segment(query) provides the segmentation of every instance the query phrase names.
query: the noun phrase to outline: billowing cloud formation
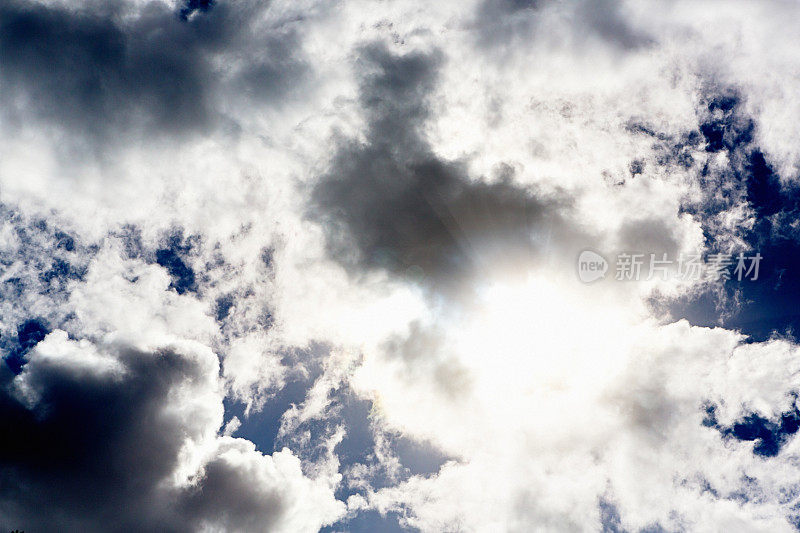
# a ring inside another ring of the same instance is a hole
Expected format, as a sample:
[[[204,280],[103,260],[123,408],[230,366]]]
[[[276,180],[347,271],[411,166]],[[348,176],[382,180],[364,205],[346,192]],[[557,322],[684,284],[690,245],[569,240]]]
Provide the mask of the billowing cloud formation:
[[[3,473],[2,511],[4,525],[23,524],[38,530],[128,531],[153,529],[179,531],[209,527],[242,530],[255,529],[312,530],[336,517],[340,511],[326,482],[304,478],[298,459],[287,450],[265,457],[246,441],[215,435],[222,421],[222,403],[217,377],[217,360],[207,348],[187,343],[146,353],[125,345],[96,346],[86,341],[71,341],[65,332],[57,330],[38,343],[27,355],[23,370],[16,376],[3,369],[2,425],[5,436],[0,457]]]
[[[125,0],[76,4],[62,0],[11,0],[0,5],[0,355],[0,527],[34,531],[679,531],[790,531],[799,528],[797,474],[800,421],[797,328],[797,212],[798,56],[785,46],[797,34],[798,7],[785,3],[482,1],[420,4],[403,0],[375,5],[346,1]],[[759,280],[679,279],[679,264],[648,277],[651,257],[741,253],[763,255]],[[585,249],[608,261],[605,278],[582,284],[574,262]],[[620,253],[643,253],[641,280],[616,281]]]
[[[230,4],[208,5],[189,20],[185,10],[179,18],[167,5],[152,1],[141,7],[119,3],[95,3],[82,7],[16,2],[4,3],[0,11],[0,61],[4,66],[0,82],[7,104],[3,109],[9,123],[37,119],[64,129],[63,136],[69,140],[71,133],[102,146],[133,134],[136,142],[161,133],[182,135],[199,129],[218,128],[226,123],[220,105],[221,91],[265,103],[283,97],[304,70],[292,29],[261,27],[258,21],[260,10],[255,2],[240,3],[234,10]]]
[[[381,268],[412,278],[427,278],[435,284],[445,285],[463,277],[506,265],[532,260],[554,242],[560,245],[567,239],[564,217],[567,213],[569,202],[559,198],[537,198],[534,192],[513,182],[513,167],[501,165],[495,181],[471,180],[463,164],[442,160],[431,149],[424,136],[424,127],[430,115],[429,95],[436,80],[441,54],[412,53],[397,57],[379,44],[361,50],[360,65],[364,73],[359,98],[367,123],[364,140],[343,139],[330,169],[313,191],[311,212],[325,225],[332,254],[350,267]]]

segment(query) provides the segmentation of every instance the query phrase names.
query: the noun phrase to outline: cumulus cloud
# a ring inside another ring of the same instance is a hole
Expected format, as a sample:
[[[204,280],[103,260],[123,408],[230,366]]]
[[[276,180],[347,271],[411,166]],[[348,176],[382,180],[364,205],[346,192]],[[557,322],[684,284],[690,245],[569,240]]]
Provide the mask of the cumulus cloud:
[[[109,141],[141,141],[159,134],[182,135],[226,124],[219,100],[221,92],[265,102],[280,100],[305,71],[295,32],[274,22],[272,28],[259,25],[262,9],[255,3],[241,3],[234,9],[229,3],[206,3],[204,8],[188,6],[177,15],[166,2],[150,2],[141,7],[128,2],[92,3],[82,7],[12,1],[0,9],[0,60],[4,65],[1,85],[8,103],[3,110],[8,126],[35,118],[77,136],[78,144],[89,141],[99,150],[109,147]],[[245,56],[243,46],[254,47]]]
[[[2,448],[4,488],[2,497],[3,523],[7,528],[19,523],[45,532],[69,528],[89,531],[158,529],[177,532],[191,528],[313,530],[337,517],[341,510],[326,479],[314,480],[304,477],[298,460],[288,449],[270,456],[261,455],[250,442],[216,435],[222,420],[222,398],[215,355],[202,345],[187,343],[145,353],[123,344],[96,346],[89,342],[70,340],[65,332],[56,329],[28,353],[21,374],[14,376],[4,368],[2,407],[5,439]]]
[[[797,466],[800,421],[796,299],[797,241],[797,55],[785,46],[797,31],[797,8],[784,2],[744,3],[510,1],[358,3],[159,0],[72,3],[61,0],[11,0],[0,5],[0,420],[0,525],[9,529],[53,531],[307,531],[326,530],[592,531],[596,530],[789,531],[799,527]],[[761,276],[757,281],[652,279],[580,283],[574,263],[583,248],[605,255],[613,279],[615,254],[763,253]]]

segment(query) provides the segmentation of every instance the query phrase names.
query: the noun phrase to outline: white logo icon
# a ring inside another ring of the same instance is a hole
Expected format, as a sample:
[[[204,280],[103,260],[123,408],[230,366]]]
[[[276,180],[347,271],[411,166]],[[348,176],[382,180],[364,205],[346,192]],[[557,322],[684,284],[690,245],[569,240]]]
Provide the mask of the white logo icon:
[[[578,276],[581,281],[585,283],[590,283],[603,278],[608,270],[608,263],[603,256],[589,250],[585,250],[578,256]]]

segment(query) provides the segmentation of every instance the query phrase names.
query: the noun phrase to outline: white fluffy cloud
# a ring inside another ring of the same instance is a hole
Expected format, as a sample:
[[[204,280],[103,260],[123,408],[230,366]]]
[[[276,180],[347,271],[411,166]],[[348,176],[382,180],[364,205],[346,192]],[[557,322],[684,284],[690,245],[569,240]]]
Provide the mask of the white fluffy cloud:
[[[766,438],[736,439],[732,428],[754,418],[771,425],[797,411],[798,348],[791,338],[752,343],[735,331],[676,323],[663,305],[710,290],[704,282],[578,283],[573,266],[579,250],[681,253],[744,248],[760,216],[737,177],[751,164],[743,154],[756,148],[783,183],[797,177],[797,54],[786,44],[797,31],[797,6],[788,2],[571,2],[488,0],[438,3],[423,9],[418,2],[188,2],[130,1],[86,4],[14,0],[0,8],[0,346],[6,358],[1,407],[28,443],[1,448],[0,467],[16,488],[0,491],[0,525],[19,528],[101,530],[105,514],[127,509],[119,527],[141,529],[160,522],[175,530],[310,531],[377,510],[425,531],[554,531],[656,528],[701,531],[784,531],[797,525],[797,444],[788,433],[766,453],[754,453]],[[76,487],[65,458],[87,465],[79,481],[120,489],[98,510],[88,489],[57,499],[46,514],[34,513],[40,495]],[[424,455],[446,457],[442,466],[409,474],[394,444],[401,438],[426,445]],[[276,443],[235,437],[274,410]],[[355,401],[369,404],[361,438],[348,421]],[[93,460],[81,447],[51,450],[72,438],[100,454]],[[147,438],[161,445],[151,458],[137,451]],[[223,410],[241,404],[240,420]],[[348,447],[368,448],[363,458]]]

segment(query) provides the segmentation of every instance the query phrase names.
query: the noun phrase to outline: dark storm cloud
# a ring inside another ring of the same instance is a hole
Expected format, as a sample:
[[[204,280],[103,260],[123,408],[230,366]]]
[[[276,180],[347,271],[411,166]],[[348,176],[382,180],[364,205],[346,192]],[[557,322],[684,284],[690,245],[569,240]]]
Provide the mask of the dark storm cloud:
[[[124,374],[106,374],[79,365],[37,360],[25,368],[26,383],[38,394],[38,400],[32,407],[16,392],[9,369],[0,368],[0,485],[0,527],[42,531],[193,531],[206,521],[229,529],[254,530],[279,520],[284,509],[282,498],[259,485],[259,478],[218,458],[210,461],[196,487],[170,490],[163,485],[179,462],[179,453],[186,437],[199,437],[205,425],[175,415],[166,409],[175,389],[205,382],[207,369],[189,357],[169,348],[153,354],[122,346],[115,348],[115,358],[125,366]]]
[[[13,0],[0,5],[0,105],[11,124],[37,119],[65,128],[71,138],[76,135],[107,143],[136,132],[148,137],[156,133],[172,134],[211,127],[218,114],[216,106],[219,98],[245,96],[266,101],[280,99],[303,74],[303,64],[297,53],[297,32],[278,25],[265,26],[259,15],[264,5],[256,2],[192,2],[179,13],[171,11],[162,3],[153,2],[137,8],[125,2],[100,3],[93,2],[76,7],[50,6]]]
[[[217,375],[185,354],[169,349],[154,354],[141,352],[127,346],[114,346],[105,350],[125,366],[126,372],[117,376],[101,373],[100,366],[36,358],[38,344],[56,327],[80,336],[83,325],[68,302],[75,282],[80,282],[97,249],[50,221],[26,217],[0,202],[0,223],[4,228],[0,265],[5,276],[0,285],[0,435],[0,529],[38,531],[192,531],[211,523],[226,530],[256,530],[285,519],[285,509],[297,496],[288,491],[284,497],[254,472],[217,456],[211,459],[197,485],[182,490],[162,487],[182,458],[179,453],[187,437],[200,437],[199,432],[213,431],[201,416],[199,421],[168,414],[168,407],[186,407],[186,398],[176,405],[175,390],[204,386]],[[118,238],[131,258],[161,265],[172,278],[172,289],[189,294],[205,281],[200,276],[194,277],[189,262],[202,244],[195,235],[184,236],[179,228],[165,235],[157,247],[147,247],[134,227],[127,226]],[[34,405],[29,404],[16,386],[22,380],[40,396]],[[200,411],[214,410],[214,405],[202,404]],[[250,444],[239,440],[237,447]]]
[[[32,384],[43,393],[35,409],[28,408],[13,394],[10,382],[6,377],[0,397],[0,424],[5,437],[0,445],[0,470],[4,488],[1,503],[5,528],[20,527],[40,531],[70,530],[99,531],[141,530],[161,523],[161,530],[176,530],[176,525],[161,522],[166,509],[154,510],[159,504],[157,485],[177,465],[177,455],[182,441],[181,428],[174,427],[174,422],[162,414],[163,404],[171,386],[198,371],[175,353],[166,352],[152,359],[125,349],[120,356],[130,371],[123,380],[117,380],[62,366],[38,366]]]
[[[201,485],[183,495],[179,506],[181,513],[186,519],[185,524],[195,524],[195,531],[198,524],[212,524],[223,527],[225,531],[275,531],[288,500],[296,496],[287,493],[283,494],[270,491],[259,490],[259,486],[238,467],[218,457],[205,466],[203,481]]]
[[[511,166],[499,165],[494,179],[470,180],[462,162],[443,160],[432,151],[422,130],[430,113],[429,95],[435,86],[437,69],[442,59],[437,53],[410,52],[404,55],[395,55],[380,45],[372,45],[361,50],[360,67],[366,73],[361,80],[360,101],[368,122],[364,140],[340,139],[330,168],[312,192],[313,217],[325,224],[330,251],[334,257],[354,271],[384,269],[394,274],[423,278],[440,287],[447,287],[483,270],[531,259],[552,241],[560,242],[566,229],[558,210],[568,207],[566,199],[539,197],[534,190],[515,185]]]

